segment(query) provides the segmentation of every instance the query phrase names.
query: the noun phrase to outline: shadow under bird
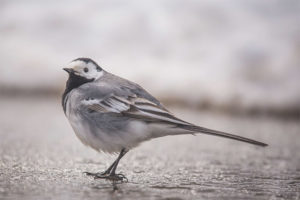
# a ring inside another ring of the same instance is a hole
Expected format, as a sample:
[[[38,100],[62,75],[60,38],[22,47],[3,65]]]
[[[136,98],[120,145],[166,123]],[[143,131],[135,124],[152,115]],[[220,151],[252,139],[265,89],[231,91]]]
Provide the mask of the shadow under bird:
[[[123,181],[128,179],[122,174],[116,173],[117,166],[121,158],[131,149],[137,146],[142,142],[155,138],[172,135],[191,134],[202,133],[232,139],[260,146],[267,146],[267,144],[243,137],[198,126],[182,120],[176,117],[163,106],[158,100],[137,84],[112,74],[104,70],[94,61],[88,58],[79,58],[74,60],[64,69],[69,75],[65,90],[62,97],[62,104],[64,112],[70,123],[75,133],[82,143],[96,150],[111,153],[119,153],[118,157],[106,171],[99,173],[85,173],[96,178],[101,178],[116,181]]]

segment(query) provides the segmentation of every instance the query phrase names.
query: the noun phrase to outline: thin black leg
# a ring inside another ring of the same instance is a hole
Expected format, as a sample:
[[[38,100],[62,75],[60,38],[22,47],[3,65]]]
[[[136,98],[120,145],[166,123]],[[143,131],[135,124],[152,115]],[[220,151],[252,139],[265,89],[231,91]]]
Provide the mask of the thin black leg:
[[[110,174],[115,174],[115,172],[117,168],[118,164],[120,160],[128,151],[124,149],[122,149],[118,157],[114,163],[114,164],[111,170]]]
[[[104,174],[102,175],[106,174],[110,174],[110,173],[112,169],[116,163],[117,159],[109,166],[109,168],[101,174]]]
[[[114,181],[119,181],[123,182],[125,179],[127,182],[127,178],[122,174],[116,174],[116,170],[119,163],[119,162],[124,155],[129,151],[125,149],[122,149],[118,157],[110,166],[105,172],[99,173],[93,173],[85,172],[86,175],[93,176],[96,180],[97,178],[108,179]]]

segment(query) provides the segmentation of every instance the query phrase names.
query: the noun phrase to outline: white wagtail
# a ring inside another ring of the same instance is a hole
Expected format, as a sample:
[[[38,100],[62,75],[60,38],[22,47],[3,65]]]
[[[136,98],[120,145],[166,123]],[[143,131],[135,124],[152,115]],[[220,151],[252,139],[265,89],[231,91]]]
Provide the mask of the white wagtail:
[[[107,170],[101,173],[86,173],[97,178],[103,178],[118,181],[127,180],[125,176],[121,174],[116,174],[116,169],[121,158],[131,149],[137,146],[142,142],[154,138],[171,135],[191,134],[200,133],[224,137],[261,146],[267,146],[267,144],[239,136],[198,126],[182,120],[176,117],[165,108],[159,101],[137,84],[112,74],[104,70],[94,61],[88,58],[79,58],[72,61],[64,70],[68,72],[69,76],[62,99],[62,105],[65,113],[75,133],[82,143],[89,146],[95,150],[110,153],[119,153],[118,157]]]

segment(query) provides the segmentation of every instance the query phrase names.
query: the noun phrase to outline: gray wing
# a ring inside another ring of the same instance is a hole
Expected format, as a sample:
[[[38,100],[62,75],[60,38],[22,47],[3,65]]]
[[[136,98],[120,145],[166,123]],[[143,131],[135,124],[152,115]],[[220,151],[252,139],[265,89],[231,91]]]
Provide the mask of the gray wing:
[[[167,110],[161,105],[159,105],[147,99],[142,97],[138,97],[136,94],[132,93],[126,96],[124,95],[120,96],[113,93],[110,94],[105,96],[106,97],[101,99],[97,98],[88,98],[84,99],[81,103],[89,113],[113,113],[132,118],[146,122],[169,123],[173,124],[190,125],[190,123],[188,123],[175,117],[174,115]]]
[[[85,84],[80,88],[84,97],[81,101],[81,105],[83,109],[91,113],[95,112],[101,114],[106,113],[121,115],[127,117],[133,118],[147,122],[176,123],[186,125],[190,124],[186,122],[177,118],[165,108],[160,102],[141,87],[137,84],[108,73],[102,79],[96,82]]]
[[[90,97],[94,98],[103,99],[107,97],[110,97],[112,94],[116,96],[122,97],[126,99],[133,97],[134,98],[136,97],[144,99],[149,101],[161,108],[166,110],[161,103],[144,89],[142,87],[135,83],[130,81],[114,75],[107,72],[105,72],[105,74],[102,78],[97,81],[92,83],[84,84],[81,88],[83,91],[86,97]]]

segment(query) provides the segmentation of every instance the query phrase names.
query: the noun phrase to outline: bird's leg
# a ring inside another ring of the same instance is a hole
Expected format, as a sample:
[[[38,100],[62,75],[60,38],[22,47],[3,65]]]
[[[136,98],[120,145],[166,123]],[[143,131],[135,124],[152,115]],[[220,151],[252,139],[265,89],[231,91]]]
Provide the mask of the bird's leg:
[[[123,179],[127,181],[128,181],[126,177],[124,177],[126,176],[120,173],[121,174],[117,174],[115,173],[119,162],[120,160],[128,151],[124,149],[123,148],[119,155],[115,162],[115,163],[112,168],[108,176],[110,177],[110,179],[115,180],[119,181],[117,180],[123,181]]]
[[[117,160],[115,160],[109,167],[108,169],[103,172],[102,171],[102,175],[110,174],[111,171],[115,164],[116,164]]]
[[[125,149],[122,149],[118,157],[113,163],[105,172],[101,173],[86,173],[87,175],[94,176],[95,179],[99,178],[106,179],[114,181],[128,181],[126,177],[122,174],[116,174],[115,172],[117,168],[118,164],[120,160],[120,159],[129,151]]]
[[[103,172],[94,173],[88,172],[83,172],[87,175],[92,176],[106,175],[110,174],[111,171],[114,166],[117,162],[117,160],[119,160],[122,158],[119,158],[121,154],[122,151],[121,151],[118,157],[108,168],[106,168],[108,169]]]

